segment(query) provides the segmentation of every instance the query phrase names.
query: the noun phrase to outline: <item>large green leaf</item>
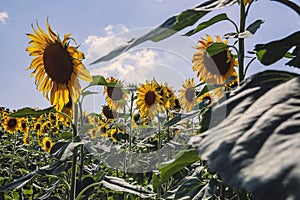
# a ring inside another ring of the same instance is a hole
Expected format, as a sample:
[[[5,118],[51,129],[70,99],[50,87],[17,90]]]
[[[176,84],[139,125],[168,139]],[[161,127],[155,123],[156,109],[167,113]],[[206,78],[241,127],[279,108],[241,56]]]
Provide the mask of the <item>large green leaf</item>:
[[[21,109],[20,109],[15,112],[9,114],[7,115],[11,117],[15,117],[19,118],[28,116],[35,117],[35,118],[48,113],[53,112],[53,113],[57,111],[52,107],[46,108],[47,109],[37,110],[36,110],[32,108],[26,107]]]
[[[201,23],[195,28],[184,34],[185,36],[189,36],[193,35],[198,32],[205,29],[206,28],[207,28],[216,23],[224,20],[229,20],[228,16],[226,14],[222,13],[223,14],[220,14],[216,16],[215,16],[209,20]]]
[[[134,185],[127,182],[123,179],[115,177],[110,176],[106,176],[105,175],[104,180],[101,181],[104,187],[108,188],[115,191],[119,191],[133,194],[138,196],[142,198],[150,198],[155,196],[156,194],[138,185]]]
[[[190,149],[182,151],[175,155],[174,159],[158,165],[159,170],[159,174],[157,174],[153,173],[153,187],[157,188],[158,187],[163,183],[166,181],[173,175],[187,166],[199,160],[200,159],[197,152],[193,149]]]
[[[127,51],[133,47],[142,43],[149,40],[156,42],[160,41],[169,37],[181,30],[189,26],[194,25],[197,21],[208,13],[212,10],[218,9],[227,6],[231,5],[237,2],[236,0],[211,0],[204,2],[192,9],[189,9],[169,18],[159,26],[147,33],[138,38],[133,39],[129,41],[126,45],[121,46],[110,52],[106,55],[102,57],[91,63],[91,64],[95,64],[101,62],[108,61],[116,57],[122,53]]]
[[[299,50],[300,42],[300,31],[299,31],[292,34],[291,35],[280,40],[269,42],[271,43],[263,44],[257,44],[255,47],[256,54],[261,63],[265,65],[270,65],[276,62],[285,56],[288,51],[293,47],[298,47],[296,48],[295,48],[292,54],[294,56],[291,61],[290,61],[286,64],[296,67],[300,68],[300,48]]]
[[[190,142],[198,151],[202,159],[206,160],[211,171],[218,173],[223,181],[236,188],[243,188],[253,193],[254,198],[268,200],[275,199],[279,200],[288,199],[300,199],[300,192],[298,189],[300,186],[300,163],[299,159],[300,145],[300,79],[299,75],[283,72],[277,71],[277,78],[274,71],[269,72],[267,71],[256,75],[246,80],[238,90],[231,94],[229,99],[212,109],[212,113],[217,115],[220,110],[227,110],[225,119],[221,120],[210,129],[201,135],[193,137]],[[268,78],[273,78],[269,82]]]

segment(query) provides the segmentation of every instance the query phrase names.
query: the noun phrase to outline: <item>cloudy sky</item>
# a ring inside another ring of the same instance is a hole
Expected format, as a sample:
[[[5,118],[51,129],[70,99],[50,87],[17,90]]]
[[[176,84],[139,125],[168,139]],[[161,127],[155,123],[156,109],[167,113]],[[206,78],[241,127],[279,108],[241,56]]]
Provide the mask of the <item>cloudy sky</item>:
[[[13,2],[8,0],[0,0],[0,47],[1,55],[0,64],[1,68],[0,77],[0,106],[5,106],[14,109],[18,109],[26,106],[43,108],[49,106],[49,102],[35,89],[34,78],[30,76],[30,71],[24,70],[29,66],[32,59],[25,50],[28,45],[29,39],[25,34],[32,33],[31,25],[38,21],[40,26],[45,29],[46,19],[48,18],[53,30],[61,36],[67,33],[72,33],[72,37],[80,44],[79,49],[85,53],[86,59],[84,63],[92,75],[115,76],[129,83],[138,83],[155,78],[160,82],[166,81],[177,90],[186,78],[196,77],[192,70],[191,61],[194,51],[193,47],[198,39],[206,34],[215,35],[222,35],[233,30],[233,26],[227,22],[222,22],[191,37],[179,36],[192,28],[190,27],[168,39],[159,43],[147,42],[118,57],[113,61],[92,65],[88,64],[116,47],[123,44],[132,38],[137,37],[160,24],[169,17],[203,2],[203,0],[114,0],[107,1],[93,0],[86,1],[72,0],[46,0],[42,1],[36,0],[17,0]],[[300,28],[300,21],[298,16],[288,8],[278,3],[267,0],[261,0],[254,3],[248,19],[248,24],[259,18],[265,21],[254,37],[247,39],[246,46],[248,50],[253,50],[254,45],[258,43],[264,43],[285,37],[294,32]],[[278,63],[271,67],[261,66],[258,62],[254,62],[249,69],[247,76],[266,69],[282,69],[300,73],[297,69],[284,67],[284,62]],[[238,20],[238,6],[233,6],[222,10],[211,12],[201,20],[207,20],[217,14],[223,12],[236,21]],[[103,95],[94,98],[93,106],[98,106],[95,102]],[[293,0],[299,4],[300,0]]]

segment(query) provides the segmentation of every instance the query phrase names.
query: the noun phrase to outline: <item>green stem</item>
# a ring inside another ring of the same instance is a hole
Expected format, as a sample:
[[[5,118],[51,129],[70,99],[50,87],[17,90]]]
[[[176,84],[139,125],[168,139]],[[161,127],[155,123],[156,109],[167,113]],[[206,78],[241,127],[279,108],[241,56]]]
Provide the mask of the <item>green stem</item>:
[[[160,164],[161,160],[160,162],[160,157],[161,141],[161,123],[159,117],[158,119],[158,147],[157,145],[158,152],[157,150],[158,158],[158,164]],[[157,188],[157,199],[161,199],[161,187],[160,184]]]
[[[80,146],[80,164],[78,180],[81,181],[83,173],[84,157],[84,146],[82,143]],[[82,102],[79,102],[79,106],[80,122],[80,126],[82,129],[83,125],[83,117],[82,106]],[[82,100],[83,102],[83,97]]]
[[[245,76],[244,69],[244,60],[245,54],[244,50],[245,46],[244,42],[244,38],[240,38],[238,39],[239,47],[238,61],[239,67],[239,82],[243,81]],[[240,6],[240,28],[239,32],[241,33],[245,31],[246,17],[245,9],[245,5],[244,5],[243,1],[241,1]]]
[[[70,200],[74,200],[75,199],[76,191],[76,174],[77,156],[77,147],[74,148],[74,149],[72,161],[72,165],[71,182],[70,199]],[[77,136],[77,132],[78,114],[78,105],[74,103],[73,105],[74,107],[74,115],[73,132],[73,139]]]

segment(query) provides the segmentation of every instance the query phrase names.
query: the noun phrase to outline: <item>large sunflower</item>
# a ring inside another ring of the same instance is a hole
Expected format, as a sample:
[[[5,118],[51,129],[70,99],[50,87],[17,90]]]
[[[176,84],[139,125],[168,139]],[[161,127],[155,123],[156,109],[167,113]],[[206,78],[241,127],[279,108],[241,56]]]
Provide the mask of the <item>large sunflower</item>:
[[[154,84],[156,88],[156,90],[161,97],[160,107],[160,111],[163,112],[165,112],[165,110],[172,110],[175,106],[176,105],[175,100],[176,98],[173,89],[170,87],[169,87],[167,83],[162,84],[158,84],[154,79],[152,82],[152,84]]]
[[[149,117],[152,118],[156,115],[159,110],[159,103],[161,103],[161,99],[162,97],[158,94],[157,90],[156,85],[147,81],[146,80],[146,84],[141,84],[137,91],[137,99],[138,99],[136,104],[139,109],[140,113],[143,118],[145,117]]]
[[[81,88],[77,77],[89,82],[92,81],[91,76],[82,63],[85,55],[77,49],[77,47],[70,46],[69,43],[72,38],[70,38],[70,34],[65,34],[62,41],[52,30],[47,20],[47,26],[48,34],[37,25],[37,30],[32,26],[34,34],[26,34],[32,40],[29,42],[30,46],[25,49],[30,53],[30,56],[35,56],[30,65],[27,69],[34,69],[30,76],[35,76],[35,80],[38,90],[42,91],[43,95],[49,100],[49,94],[51,104],[54,105],[57,110],[61,111],[64,106],[69,102],[70,98],[76,103],[81,93]]]
[[[20,127],[19,119],[17,118],[10,117],[6,116],[3,123],[4,130],[7,131],[7,132],[12,134],[18,131]]]
[[[188,79],[182,84],[183,89],[179,90],[179,99],[178,99],[180,103],[182,109],[186,110],[188,112],[192,110],[196,104],[197,102],[197,98],[194,87],[194,78],[190,79]]]
[[[106,96],[106,100],[109,106],[112,110],[117,111],[123,109],[126,102],[127,94],[126,94],[121,81],[114,78],[115,77],[111,77],[106,79],[106,81],[109,83],[116,83],[116,84],[113,88],[112,86],[104,87],[104,93]]]
[[[199,51],[194,54],[192,61],[193,63],[193,71],[197,71],[197,75],[200,79],[200,81],[208,83],[224,84],[227,79],[232,76],[236,76],[237,78],[237,73],[233,67],[238,65],[237,59],[234,58],[229,49],[227,49],[217,54],[210,57],[206,50],[211,44],[215,43],[213,39],[208,35],[205,35],[207,39],[201,38],[200,43],[196,48]],[[219,36],[216,36],[216,42],[219,43],[227,44],[227,40],[223,41],[221,39]]]

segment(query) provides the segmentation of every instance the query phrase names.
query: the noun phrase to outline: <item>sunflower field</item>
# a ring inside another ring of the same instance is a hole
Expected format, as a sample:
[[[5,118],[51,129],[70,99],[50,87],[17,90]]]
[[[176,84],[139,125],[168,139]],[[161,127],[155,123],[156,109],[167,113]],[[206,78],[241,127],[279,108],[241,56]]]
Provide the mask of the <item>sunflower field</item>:
[[[199,36],[199,41],[193,45],[195,52],[192,56],[190,69],[194,72],[197,78],[187,78],[181,85],[181,89],[176,90],[168,82],[160,82],[155,78],[136,84],[112,76],[92,75],[84,64],[85,55],[80,50],[74,38],[68,33],[61,36],[53,31],[47,18],[45,29],[37,23],[32,26],[32,33],[27,33],[29,45],[26,50],[32,60],[27,69],[34,80],[36,87],[51,105],[46,108],[23,107],[17,110],[12,110],[4,106],[0,108],[0,199],[67,199],[71,200],[88,199],[164,199],[247,200],[258,199],[269,200],[300,199],[300,78],[298,73],[270,69],[247,77],[246,72],[256,59],[262,65],[272,65],[281,60],[287,60],[286,65],[300,69],[300,32],[295,32],[286,37],[263,44],[257,44],[254,49],[245,49],[245,40],[253,37],[265,21],[260,19],[248,24],[248,16],[252,14],[251,5],[261,1],[245,0],[209,0],[169,18],[158,27],[97,59],[92,64],[111,60],[146,41],[159,42],[179,32],[182,37]],[[85,111],[83,105],[86,98],[96,94],[95,88],[102,88],[105,101],[99,113]],[[228,6],[237,6],[240,22],[232,21],[225,12],[205,20],[206,14]],[[207,27],[215,26],[225,21],[233,26],[233,32],[212,36],[203,32]],[[287,0],[273,0],[294,13],[299,20],[300,10],[299,3]],[[189,32],[183,32],[187,27]]]

